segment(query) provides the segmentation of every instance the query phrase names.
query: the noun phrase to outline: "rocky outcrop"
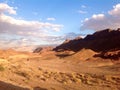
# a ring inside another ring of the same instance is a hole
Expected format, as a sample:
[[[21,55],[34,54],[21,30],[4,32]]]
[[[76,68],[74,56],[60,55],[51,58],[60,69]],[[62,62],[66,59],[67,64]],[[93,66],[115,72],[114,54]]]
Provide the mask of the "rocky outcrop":
[[[114,49],[120,49],[120,28],[116,30],[107,29],[96,32],[95,33],[91,35],[87,35],[84,39],[80,38],[72,40],[69,40],[69,42],[64,43],[60,45],[53,49],[56,51],[60,51],[69,50],[77,52],[78,51],[84,48],[88,49],[92,49],[93,51],[100,52],[108,51]]]
[[[49,46],[47,47],[39,47],[34,50],[33,53],[42,53],[50,51],[54,50],[52,49],[54,48]]]

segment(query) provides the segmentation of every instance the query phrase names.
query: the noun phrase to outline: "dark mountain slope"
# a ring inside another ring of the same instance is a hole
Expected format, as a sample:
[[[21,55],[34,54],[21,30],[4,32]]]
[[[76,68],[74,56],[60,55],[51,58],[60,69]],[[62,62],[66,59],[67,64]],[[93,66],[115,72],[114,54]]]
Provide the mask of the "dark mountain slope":
[[[116,30],[114,30],[108,29],[102,30],[98,32],[95,32],[95,33],[91,35],[87,35],[84,39],[80,38],[72,40],[67,41],[53,49],[53,50],[57,51],[61,51],[68,50],[74,51],[76,52],[84,48],[89,49],[91,49],[97,52],[102,52],[111,50],[116,49],[120,49],[120,28]]]

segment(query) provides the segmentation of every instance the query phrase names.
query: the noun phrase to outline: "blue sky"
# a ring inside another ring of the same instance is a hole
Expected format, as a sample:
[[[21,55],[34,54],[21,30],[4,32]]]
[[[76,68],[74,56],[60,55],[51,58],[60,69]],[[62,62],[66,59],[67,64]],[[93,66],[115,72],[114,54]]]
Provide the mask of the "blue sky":
[[[0,21],[0,26],[4,24],[2,23],[5,22],[4,25],[6,26],[2,26],[0,33],[0,43],[4,43],[2,45],[9,43],[9,46],[16,46],[20,45],[17,43],[23,43],[23,45],[27,45],[52,44],[59,44],[63,42],[65,38],[73,38],[81,35],[82,36],[86,36],[84,35],[90,34],[98,30],[104,29],[107,28],[118,28],[119,26],[119,21],[117,21],[117,17],[115,18],[114,16],[119,16],[120,6],[119,8],[120,1],[118,0],[0,0],[1,6],[4,6],[4,7],[0,7],[0,13],[4,14],[3,15],[2,18],[7,17],[5,18],[9,18],[10,21],[3,21],[7,19],[5,19],[2,21]],[[108,18],[113,18],[114,22],[112,23],[113,25],[109,24],[109,22],[104,22],[110,19]],[[9,5],[7,6],[6,10],[4,5],[2,4]],[[3,27],[7,27],[8,24],[8,29]],[[37,27],[37,24],[39,28],[35,28]],[[103,24],[105,25],[101,25],[101,23]],[[113,23],[117,23],[114,25]],[[117,11],[114,10],[117,9]],[[4,40],[4,41],[1,40],[5,39]]]

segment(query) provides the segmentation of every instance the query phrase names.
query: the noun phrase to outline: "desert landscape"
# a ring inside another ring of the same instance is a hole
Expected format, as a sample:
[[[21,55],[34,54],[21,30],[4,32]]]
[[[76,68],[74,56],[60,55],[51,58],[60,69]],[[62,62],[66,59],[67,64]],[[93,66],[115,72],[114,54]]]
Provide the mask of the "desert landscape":
[[[120,0],[0,0],[0,90],[120,90]]]
[[[105,29],[95,33],[91,35],[89,35],[84,38],[76,38],[72,40],[67,40],[60,45],[55,47],[40,47],[36,48],[33,52],[17,51],[16,51],[12,49],[0,50],[0,90],[120,90],[120,37],[120,29],[114,30],[109,29]]]

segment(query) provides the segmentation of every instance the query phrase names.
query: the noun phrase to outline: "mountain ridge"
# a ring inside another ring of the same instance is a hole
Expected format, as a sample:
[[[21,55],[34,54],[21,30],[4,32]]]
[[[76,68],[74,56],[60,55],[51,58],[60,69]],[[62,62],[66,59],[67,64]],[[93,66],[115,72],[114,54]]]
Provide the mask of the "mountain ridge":
[[[55,51],[62,51],[66,50],[75,51],[75,52],[79,51],[84,48],[88,49],[92,49],[94,51],[99,52],[103,52],[108,51],[114,49],[120,49],[120,41],[119,43],[120,39],[120,28],[116,29],[118,30],[107,29],[96,32],[91,35],[87,35],[85,38],[81,38],[77,39],[69,40],[69,42],[64,43],[60,45],[53,49]]]

